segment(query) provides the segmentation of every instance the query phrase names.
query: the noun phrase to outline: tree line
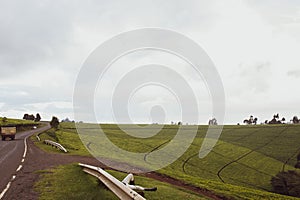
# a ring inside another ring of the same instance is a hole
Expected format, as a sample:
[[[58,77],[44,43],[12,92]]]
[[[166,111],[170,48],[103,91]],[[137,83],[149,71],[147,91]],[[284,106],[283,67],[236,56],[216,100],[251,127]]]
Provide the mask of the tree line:
[[[24,120],[29,120],[33,121],[38,122],[41,120],[41,117],[39,113],[37,113],[35,117],[33,114],[29,114],[25,113],[23,117]]]
[[[23,117],[24,120],[29,120],[37,122],[40,122],[41,118],[41,117],[39,113],[35,114],[37,115],[35,116],[32,114],[25,113]],[[51,121],[50,122],[51,127],[57,129],[58,129],[59,123],[59,119],[57,117],[53,116]],[[63,119],[62,122],[71,122],[67,117],[64,121]],[[72,122],[74,122],[73,120]]]
[[[284,117],[281,118],[278,113],[276,114],[274,114],[272,119],[270,120],[266,120],[265,119],[264,124],[282,124],[286,123],[286,118]],[[258,118],[251,115],[249,119],[244,119],[243,123],[245,124],[252,125],[254,124],[255,126],[258,122]],[[298,124],[300,123],[300,119],[296,116],[295,116],[289,121],[294,124]]]

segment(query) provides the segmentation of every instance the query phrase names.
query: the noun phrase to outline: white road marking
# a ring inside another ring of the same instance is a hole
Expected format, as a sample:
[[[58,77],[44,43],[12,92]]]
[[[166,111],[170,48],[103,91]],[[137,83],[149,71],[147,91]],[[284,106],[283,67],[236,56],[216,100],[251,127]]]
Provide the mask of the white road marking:
[[[7,192],[11,185],[11,180],[7,185],[5,189],[4,189],[0,195],[0,199],[2,199],[6,192]]]
[[[27,141],[28,135],[26,138],[25,136],[24,143],[25,148],[24,151],[23,158],[25,158],[27,153]]]
[[[5,189],[1,192],[0,196],[0,200],[1,200],[9,189],[13,180],[15,180],[16,176],[17,175],[13,175],[11,180],[7,185]],[[22,164],[25,160],[25,159],[27,152],[27,138],[31,135],[27,135],[29,136],[25,137],[24,142],[24,147],[25,145],[22,161],[21,160]],[[17,172],[21,170],[23,166],[21,165],[20,164],[16,171]]]
[[[11,185],[12,181],[14,181],[16,177],[16,175],[13,175],[11,181],[10,180],[6,187],[2,192],[0,195],[0,200],[4,197],[5,194],[9,189]]]
[[[17,172],[21,170],[23,166],[21,165],[20,164],[16,171]]]

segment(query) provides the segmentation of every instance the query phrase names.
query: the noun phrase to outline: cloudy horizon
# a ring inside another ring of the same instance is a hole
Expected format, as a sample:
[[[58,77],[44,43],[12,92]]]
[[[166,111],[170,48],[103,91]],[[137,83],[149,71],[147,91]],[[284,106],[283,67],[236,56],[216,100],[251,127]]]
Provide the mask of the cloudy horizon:
[[[73,119],[73,92],[77,77],[83,64],[88,57],[101,43],[122,32],[148,27],[155,27],[172,30],[185,35],[199,44],[206,52],[213,61],[218,71],[223,83],[226,100],[225,124],[232,124],[241,123],[246,118],[252,115],[259,118],[259,122],[272,119],[273,114],[278,113],[289,121],[295,115],[300,116],[300,96],[298,92],[300,77],[300,2],[295,0],[270,0],[260,1],[256,0],[202,1],[176,1],[172,0],[164,1],[80,1],[63,1],[55,2],[46,0],[38,1],[34,0],[24,1],[0,1],[0,64],[1,68],[0,79],[0,117],[22,118],[25,113],[35,114],[40,112],[42,119],[49,120],[53,115],[61,119],[68,118]],[[189,80],[192,88],[197,92],[200,113],[199,122],[205,125],[211,116],[209,94],[202,80],[195,77],[185,64],[176,58],[161,53],[145,51],[120,60],[114,67],[127,66],[151,62],[162,63],[171,66]],[[129,105],[133,122],[139,123],[146,122],[151,123],[151,106],[161,103],[168,106],[167,110],[174,111],[165,119],[166,123],[180,120],[178,109],[171,103],[177,101],[160,90],[149,86],[144,92],[139,92]],[[99,122],[108,123],[114,122],[111,111],[103,104],[99,103],[97,109]],[[110,74],[106,77],[108,89],[111,82],[115,83],[124,71],[112,70]],[[94,96],[100,102],[105,96]],[[162,120],[159,116],[153,116],[157,119]]]

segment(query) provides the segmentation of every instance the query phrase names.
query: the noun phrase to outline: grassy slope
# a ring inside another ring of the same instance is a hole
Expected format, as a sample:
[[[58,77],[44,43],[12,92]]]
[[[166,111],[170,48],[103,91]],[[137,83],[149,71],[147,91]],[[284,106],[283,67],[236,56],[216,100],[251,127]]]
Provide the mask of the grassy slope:
[[[282,196],[277,195],[265,192],[267,190],[271,190],[270,179],[281,170],[285,165],[285,170],[295,169],[291,166],[295,165],[297,152],[299,152],[300,130],[300,126],[294,125],[278,126],[225,126],[219,141],[211,153],[203,159],[198,159],[198,153],[208,126],[200,126],[196,137],[193,143],[181,158],[166,168],[159,170],[159,172],[177,178],[181,179],[192,184],[212,190],[216,192],[230,197],[241,198],[257,198],[282,199]],[[119,147],[135,152],[147,152],[172,139],[176,133],[178,126],[166,126],[160,133],[153,137],[145,139],[136,139],[129,137],[115,125],[104,125],[102,127],[107,136]],[[63,129],[57,132],[57,137],[58,141],[70,149],[71,154],[89,155],[81,143],[74,127],[74,124],[62,124]],[[218,171],[220,176],[227,184],[223,184],[218,176]],[[111,153],[111,158],[116,158],[115,154]],[[130,129],[130,124],[126,128],[131,131],[135,131]],[[220,171],[225,165],[229,166]],[[90,130],[92,135],[94,130]],[[90,140],[91,136],[87,136]],[[283,164],[287,161],[287,165]]]
[[[1,116],[0,119],[0,126],[5,126],[22,125],[35,124],[37,125],[38,123],[28,120],[14,119],[12,119],[8,118],[6,122],[3,122],[3,118]]]
[[[76,200],[87,199],[85,200],[94,199],[102,199],[100,200],[109,199],[118,199],[108,190],[95,178],[91,176],[84,173],[81,168],[76,164],[71,164],[69,165],[61,166],[51,170],[42,171],[38,172],[41,173],[43,178],[38,182],[36,183],[35,188],[40,195],[39,199],[43,200],[62,199],[69,199]],[[170,185],[147,178],[140,176],[135,176],[135,183],[141,185],[145,187],[150,187],[157,186],[159,189],[155,192],[145,192],[145,198],[150,199],[156,200],[163,199],[189,199],[194,200],[207,199],[191,193],[179,188],[174,187]],[[126,175],[126,174],[114,171],[107,171],[120,180],[122,180]]]
[[[29,130],[33,127],[31,126],[37,126],[41,125],[37,122],[32,121],[28,120],[15,119],[11,119],[9,118],[5,120],[7,121],[3,122],[3,118],[1,116],[0,118],[0,127],[3,126],[17,126],[17,133],[24,131]]]
[[[38,142],[35,135],[31,137],[37,146],[46,151],[54,153],[61,153],[61,151],[57,149],[43,143],[44,140],[50,140],[61,143],[68,151],[68,154],[75,155],[87,156],[91,156],[87,149],[83,146],[81,141],[78,135],[74,132],[66,131],[62,130],[54,131],[54,129],[51,129],[39,135],[39,136],[41,140],[42,141]]]

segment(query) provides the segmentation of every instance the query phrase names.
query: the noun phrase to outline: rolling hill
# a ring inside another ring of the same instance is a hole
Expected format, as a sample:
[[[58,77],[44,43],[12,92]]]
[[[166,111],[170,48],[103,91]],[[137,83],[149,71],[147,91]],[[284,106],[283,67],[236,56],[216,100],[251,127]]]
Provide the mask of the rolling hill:
[[[187,183],[213,191],[218,194],[229,198],[244,199],[261,198],[280,199],[283,197],[270,192],[272,189],[270,181],[277,173],[283,170],[295,170],[294,166],[297,161],[297,155],[300,150],[300,125],[250,125],[248,126],[224,126],[222,134],[218,142],[211,152],[205,158],[201,159],[198,157],[199,151],[207,130],[208,126],[199,126],[196,137],[187,151],[178,159],[170,165],[157,172],[185,181]],[[126,134],[123,130],[135,132],[136,130],[130,125],[122,125],[122,131],[117,125],[105,124],[101,126],[107,137],[117,146],[131,152],[150,152],[162,148],[170,142],[177,132],[179,126],[171,125],[165,125],[159,133],[150,138],[135,138]],[[89,153],[83,146],[75,128],[74,123],[62,123],[59,130],[54,133],[57,141],[69,149],[71,154],[88,155]],[[96,137],[96,129],[92,128],[99,125],[87,125],[87,135],[82,137]],[[90,148],[97,149],[96,145],[90,142],[87,146]],[[183,126],[188,135],[191,126]],[[112,151],[109,158],[112,159],[118,159]],[[51,134],[41,134],[45,138],[51,138]],[[41,144],[37,144],[43,148],[50,149]],[[146,128],[145,132],[152,130]]]

